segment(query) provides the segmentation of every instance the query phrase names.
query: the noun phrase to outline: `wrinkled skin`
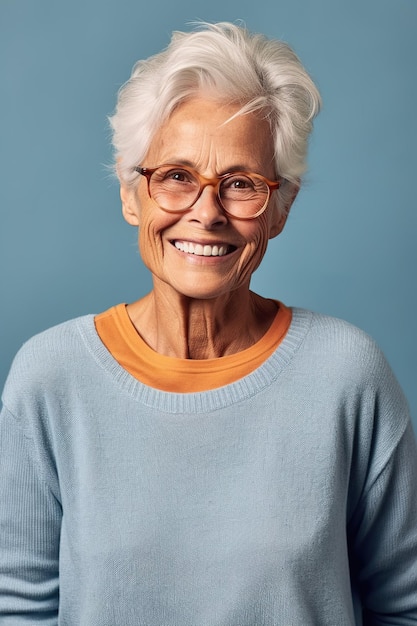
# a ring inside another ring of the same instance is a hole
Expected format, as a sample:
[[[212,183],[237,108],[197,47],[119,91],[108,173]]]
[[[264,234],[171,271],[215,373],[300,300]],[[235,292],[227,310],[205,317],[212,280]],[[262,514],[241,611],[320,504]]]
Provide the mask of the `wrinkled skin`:
[[[206,187],[195,205],[185,213],[168,213],[160,209],[148,195],[146,178],[142,177],[136,190],[121,184],[123,214],[128,223],[139,227],[139,246],[143,261],[153,275],[154,290],[146,297],[128,306],[128,312],[139,333],[152,348],[163,354],[184,358],[212,358],[241,351],[258,341],[271,324],[276,312],[276,304],[251,292],[249,288],[251,276],[262,260],[269,240],[282,232],[289,207],[281,213],[271,201],[263,214],[254,220],[239,220],[228,216],[218,204],[213,186]],[[273,146],[268,123],[255,114],[240,116],[224,124],[236,111],[236,107],[201,98],[195,98],[180,105],[156,133],[142,166],[153,167],[167,163],[188,164],[206,177],[214,177],[235,168],[261,174],[274,180]],[[228,253],[222,256],[202,256],[183,251],[184,242],[227,249]]]

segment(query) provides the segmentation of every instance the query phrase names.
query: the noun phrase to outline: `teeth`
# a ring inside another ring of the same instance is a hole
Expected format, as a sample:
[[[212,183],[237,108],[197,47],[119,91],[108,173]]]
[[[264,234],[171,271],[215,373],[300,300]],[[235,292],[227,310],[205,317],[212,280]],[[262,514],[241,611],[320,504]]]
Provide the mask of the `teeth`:
[[[208,245],[194,244],[191,242],[179,241],[175,241],[174,244],[177,249],[184,252],[189,254],[193,254],[199,256],[224,256],[228,251],[228,246],[224,245],[212,245],[214,246]]]

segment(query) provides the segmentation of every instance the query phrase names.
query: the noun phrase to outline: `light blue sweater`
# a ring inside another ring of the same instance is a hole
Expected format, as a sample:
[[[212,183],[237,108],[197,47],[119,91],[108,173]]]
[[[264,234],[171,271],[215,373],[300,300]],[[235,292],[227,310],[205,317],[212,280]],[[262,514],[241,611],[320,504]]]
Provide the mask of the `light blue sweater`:
[[[341,626],[361,624],[361,601],[366,609],[366,625],[417,625],[417,452],[404,398],[383,356],[370,338],[347,323],[294,308],[291,328],[277,351],[251,375],[222,388],[202,393],[173,394],[146,387],[123,370],[99,341],[91,315],[68,322],[32,338],[17,355],[4,392],[0,436],[0,626],[31,624],[71,626]]]

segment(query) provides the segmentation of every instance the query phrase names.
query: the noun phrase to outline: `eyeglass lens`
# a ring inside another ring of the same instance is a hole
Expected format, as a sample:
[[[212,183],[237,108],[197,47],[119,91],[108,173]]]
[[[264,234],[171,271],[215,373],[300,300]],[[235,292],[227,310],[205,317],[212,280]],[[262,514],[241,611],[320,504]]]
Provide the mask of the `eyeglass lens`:
[[[205,184],[201,185],[198,175],[191,170],[187,169],[168,167],[162,166],[155,171],[150,178],[149,187],[150,195],[161,208],[168,211],[175,211],[188,210],[196,201]],[[220,180],[216,186],[217,193],[223,208],[232,215],[240,217],[252,217],[261,212],[269,199],[269,187],[261,177],[244,173],[234,173]]]

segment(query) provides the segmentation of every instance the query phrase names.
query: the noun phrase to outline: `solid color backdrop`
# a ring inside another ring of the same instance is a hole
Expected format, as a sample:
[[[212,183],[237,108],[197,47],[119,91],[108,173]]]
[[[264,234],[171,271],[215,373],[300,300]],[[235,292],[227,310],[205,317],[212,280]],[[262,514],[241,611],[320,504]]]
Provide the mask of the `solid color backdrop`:
[[[409,399],[417,427],[416,284],[417,256],[416,166],[417,124],[417,4],[416,0],[277,0],[266,2],[184,0],[174,3],[133,0],[0,0],[0,65],[1,87],[0,284],[2,300],[0,317],[0,388],[4,383],[13,355],[28,337],[54,324],[85,313],[102,311],[115,303],[137,299],[151,288],[149,277],[137,254],[135,231],[122,220],[117,184],[107,168],[111,162],[107,117],[113,110],[117,90],[126,79],[135,61],[157,52],[167,45],[172,30],[188,30],[191,20],[243,20],[249,29],[288,41],[295,49],[321,90],[324,102],[311,143],[309,171],[283,234],[271,243],[263,264],[254,277],[252,287],[263,295],[347,319],[370,333],[384,350]]]

